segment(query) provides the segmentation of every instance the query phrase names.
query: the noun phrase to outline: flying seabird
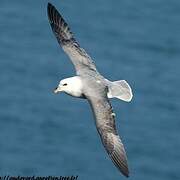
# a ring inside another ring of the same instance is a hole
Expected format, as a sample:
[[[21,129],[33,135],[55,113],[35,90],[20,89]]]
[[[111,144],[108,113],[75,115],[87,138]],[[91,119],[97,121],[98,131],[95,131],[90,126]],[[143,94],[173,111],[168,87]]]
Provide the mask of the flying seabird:
[[[68,78],[61,80],[58,86],[54,91],[55,93],[64,92],[72,96],[87,99],[92,109],[95,119],[95,123],[103,145],[112,161],[115,165],[121,172],[121,173],[127,177],[129,176],[128,164],[125,150],[115,125],[115,114],[110,103],[109,98],[117,98],[129,102],[132,98],[132,91],[128,83],[124,80],[116,81],[112,82],[106,79],[98,72],[94,63],[90,56],[86,52],[84,49],[82,49],[76,40],[68,25],[60,14],[57,10],[52,4],[48,3],[47,9],[48,13],[49,22],[51,26],[53,32],[56,37],[58,42],[71,60],[75,68],[76,72],[76,76]]]

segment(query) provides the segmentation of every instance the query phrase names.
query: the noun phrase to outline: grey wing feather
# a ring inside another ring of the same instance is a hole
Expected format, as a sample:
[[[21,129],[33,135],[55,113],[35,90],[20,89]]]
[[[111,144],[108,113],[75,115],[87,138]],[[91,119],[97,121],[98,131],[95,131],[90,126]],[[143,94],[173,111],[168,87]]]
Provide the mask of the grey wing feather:
[[[79,75],[83,72],[87,70],[91,70],[96,71],[96,68],[94,63],[90,57],[85,51],[85,50],[81,48],[75,39],[72,32],[71,32],[69,27],[68,26],[68,25],[60,14],[57,10],[52,4],[48,3],[48,4],[47,8],[49,21],[52,29],[59,43],[70,58],[75,67],[76,71],[77,74]]]
[[[127,177],[129,176],[129,173],[127,159],[125,150],[121,140],[117,132],[115,124],[115,114],[114,114],[110,103],[107,98],[108,97],[102,98],[94,98],[88,97],[88,99],[92,108],[93,112],[95,116],[97,129],[100,136],[103,144],[108,154],[112,161],[115,165],[120,171],[121,173]]]

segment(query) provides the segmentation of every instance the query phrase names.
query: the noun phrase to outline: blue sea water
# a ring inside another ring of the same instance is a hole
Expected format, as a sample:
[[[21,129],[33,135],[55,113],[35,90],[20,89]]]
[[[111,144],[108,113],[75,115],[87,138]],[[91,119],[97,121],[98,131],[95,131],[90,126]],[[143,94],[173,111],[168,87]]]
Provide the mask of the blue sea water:
[[[125,0],[113,1],[95,0],[91,1],[85,0],[53,0],[52,2],[66,19],[77,39],[95,61],[98,69],[106,78],[113,80],[126,79],[132,87],[134,95],[132,103],[127,103],[117,100],[111,101],[116,113],[117,128],[126,148],[130,170],[130,180],[180,180],[180,63],[180,0],[143,0],[135,1]],[[117,170],[109,159],[101,143],[96,130],[93,117],[88,103],[84,100],[73,98],[64,94],[54,95],[53,90],[57,85],[60,79],[74,75],[74,69],[70,61],[58,45],[51,31],[47,18],[46,8],[48,0],[30,1],[11,1],[1,0],[0,11],[0,132],[0,175],[45,176],[76,175],[83,180],[105,180],[126,179]]]

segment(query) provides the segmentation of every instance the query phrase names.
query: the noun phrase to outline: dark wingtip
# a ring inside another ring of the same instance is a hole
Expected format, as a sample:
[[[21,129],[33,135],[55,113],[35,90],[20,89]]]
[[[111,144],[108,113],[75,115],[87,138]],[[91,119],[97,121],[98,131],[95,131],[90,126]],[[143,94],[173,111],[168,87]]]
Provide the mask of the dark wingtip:
[[[68,40],[73,40],[73,33],[71,32],[69,27],[68,26],[68,25],[56,8],[50,3],[48,3],[47,6],[47,13],[49,21],[49,22],[54,33],[60,43],[65,42]]]
[[[49,1],[47,7],[53,6]]]
[[[53,5],[52,4],[48,2],[47,7],[48,19],[50,15],[50,10]]]
[[[121,173],[127,178],[129,178],[129,171],[125,172],[124,172],[120,170]]]
[[[129,171],[128,174],[124,174],[128,179],[129,177]]]
[[[53,21],[54,21],[54,17],[53,12],[57,12],[55,13],[59,14],[57,10],[54,5],[53,5],[49,2],[48,1],[47,8],[47,13],[50,24],[52,25]]]
[[[128,179],[129,175],[129,169],[127,165],[127,169],[124,173],[123,171],[123,175],[127,177]]]
[[[129,170],[126,171],[128,172],[122,172],[121,170],[121,172],[125,177],[129,178]]]
[[[47,11],[49,11],[50,7],[54,6],[52,4],[48,2],[47,7]]]
[[[52,9],[56,9],[55,10],[57,9],[53,6],[55,5],[53,5],[49,2],[48,1],[47,8],[48,16],[50,19],[50,12]]]

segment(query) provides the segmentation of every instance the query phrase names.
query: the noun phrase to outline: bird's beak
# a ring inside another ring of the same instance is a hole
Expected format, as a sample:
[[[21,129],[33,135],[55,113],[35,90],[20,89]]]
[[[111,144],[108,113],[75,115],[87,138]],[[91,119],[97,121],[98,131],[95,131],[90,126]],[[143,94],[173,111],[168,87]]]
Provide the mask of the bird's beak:
[[[58,87],[54,89],[54,93],[56,94],[62,92],[62,89],[59,87]]]

